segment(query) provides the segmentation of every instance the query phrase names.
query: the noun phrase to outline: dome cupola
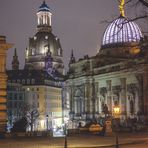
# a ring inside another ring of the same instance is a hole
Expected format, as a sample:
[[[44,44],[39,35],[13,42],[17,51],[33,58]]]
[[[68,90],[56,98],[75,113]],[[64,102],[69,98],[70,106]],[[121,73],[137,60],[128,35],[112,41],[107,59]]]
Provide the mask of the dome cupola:
[[[137,42],[135,43],[139,42],[142,37],[142,33],[140,29],[136,23],[132,21],[131,21],[125,17],[124,7],[125,5],[125,0],[120,0],[119,11],[120,9],[120,17],[116,19],[110,24],[109,25],[106,29],[103,36],[102,46],[106,46],[113,44],[117,44],[117,43],[121,44],[126,43]]]
[[[136,23],[132,21],[131,21],[126,18],[122,16],[120,16],[120,17],[112,22],[107,28],[104,34],[103,39],[102,45],[104,46],[105,45],[119,43],[124,43],[135,42],[139,42],[142,36],[141,30],[140,29]]]
[[[51,29],[51,20],[52,14],[50,10],[50,9],[45,2],[45,0],[44,0],[40,7],[39,8],[38,12],[37,13],[37,20],[38,18],[37,26],[37,30],[40,32],[44,32],[45,30],[45,32],[49,31],[50,33]]]

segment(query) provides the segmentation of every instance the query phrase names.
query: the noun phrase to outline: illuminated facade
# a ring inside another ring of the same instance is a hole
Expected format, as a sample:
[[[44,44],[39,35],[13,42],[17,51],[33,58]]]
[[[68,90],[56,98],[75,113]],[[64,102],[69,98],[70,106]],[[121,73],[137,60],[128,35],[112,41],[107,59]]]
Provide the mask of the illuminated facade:
[[[12,45],[8,43],[6,43],[6,39],[5,36],[0,36],[0,133],[3,132],[7,131],[6,130],[7,120],[7,112],[6,101],[7,103],[6,96],[7,81],[6,68],[6,54],[8,49],[12,47]]]
[[[30,105],[30,110],[35,110],[40,114],[34,123],[32,130],[43,131],[58,127],[62,125],[62,87],[64,79],[64,74],[63,76],[64,71],[62,50],[59,39],[52,33],[51,18],[52,14],[50,9],[44,1],[40,7],[37,13],[37,33],[31,38],[29,38],[29,44],[25,51],[26,54],[25,59],[25,64],[24,69],[20,70],[19,68],[19,63],[17,59],[17,54],[15,49],[12,65],[12,70],[8,71],[9,80],[7,81],[10,83],[16,83],[21,84],[24,92],[25,98],[25,103]]]
[[[29,45],[27,49],[26,49],[25,68],[26,69],[45,69],[45,66],[48,70],[48,68],[46,64],[46,60],[45,60],[47,53],[50,53],[51,55],[53,67],[55,69],[60,73],[63,74],[64,70],[63,59],[62,61],[63,56],[63,52],[61,47],[59,38],[56,37],[52,32],[51,19],[52,13],[51,13],[49,8],[44,1],[43,4],[39,7],[39,11],[37,13],[37,21],[38,19],[37,28],[37,33],[31,38],[29,38]]]
[[[133,42],[139,42],[142,37],[142,34],[138,26],[135,22],[131,22],[126,18],[122,16],[120,16],[120,17],[112,22],[107,28],[104,34],[102,46],[103,45],[115,43],[121,43],[126,42],[124,43]]]
[[[121,118],[121,124],[127,125],[127,119],[137,118],[137,121],[142,122],[148,122],[148,108],[147,104],[148,84],[148,71],[147,60],[148,54],[147,50],[148,46],[148,42],[147,38],[143,38],[142,34],[138,26],[135,22],[130,22],[124,15],[123,6],[120,10],[120,17],[116,19],[109,25],[105,31],[103,38],[102,45],[99,52],[93,57],[84,56],[84,58],[77,61],[75,59],[73,53],[72,54],[69,66],[68,78],[65,83],[65,92],[67,104],[66,108],[70,110],[70,116],[72,123],[78,126],[78,122],[85,123],[89,121],[95,121],[99,122],[99,117],[112,116],[113,107],[117,105],[120,107],[121,111],[120,120]]]

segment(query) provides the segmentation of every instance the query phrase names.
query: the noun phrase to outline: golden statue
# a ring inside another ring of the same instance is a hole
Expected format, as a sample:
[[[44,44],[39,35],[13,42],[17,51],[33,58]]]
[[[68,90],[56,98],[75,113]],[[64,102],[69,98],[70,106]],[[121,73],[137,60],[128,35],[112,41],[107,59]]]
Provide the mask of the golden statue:
[[[124,17],[125,15],[124,8],[125,4],[125,0],[118,0],[120,3],[119,7],[120,13],[120,15]]]

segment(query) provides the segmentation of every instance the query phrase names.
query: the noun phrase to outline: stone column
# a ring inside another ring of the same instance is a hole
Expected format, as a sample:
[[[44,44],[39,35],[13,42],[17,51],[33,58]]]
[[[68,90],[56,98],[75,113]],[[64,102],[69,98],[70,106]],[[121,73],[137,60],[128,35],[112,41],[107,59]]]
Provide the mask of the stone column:
[[[6,43],[6,39],[5,36],[0,36],[0,133],[5,132],[6,130],[7,118],[7,114],[6,99],[6,92],[7,82],[6,67],[6,54],[8,49],[12,47],[12,44]]]
[[[143,103],[144,107],[143,108],[146,124],[148,124],[148,69],[146,69],[144,74],[143,75]]]
[[[109,109],[107,110],[112,111],[111,104],[112,104],[111,93],[111,80],[107,80],[106,82],[107,86],[107,103],[106,101],[108,108]]]
[[[138,83],[138,104],[139,112],[138,110],[139,114],[144,114],[144,96],[143,83],[143,74],[137,74],[136,76]]]
[[[91,90],[92,92],[91,87],[91,83],[90,82],[86,82],[85,87],[85,110],[87,114],[87,118],[90,118],[91,114],[90,116],[91,112],[91,108],[92,102],[91,100],[92,96]]]
[[[126,94],[126,78],[122,78],[120,79],[121,85],[121,90],[120,94],[121,104],[121,115],[126,115],[126,99],[127,101]]]

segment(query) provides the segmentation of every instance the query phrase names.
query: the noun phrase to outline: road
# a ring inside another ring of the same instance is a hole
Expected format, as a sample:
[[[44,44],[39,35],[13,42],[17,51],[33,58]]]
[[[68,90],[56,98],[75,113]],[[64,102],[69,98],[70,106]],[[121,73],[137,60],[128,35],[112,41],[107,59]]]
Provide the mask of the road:
[[[25,138],[24,137],[20,138],[16,138],[2,139],[0,141],[0,148],[64,148],[64,138],[62,137],[58,138],[40,137],[29,137]],[[97,135],[75,135],[67,137],[68,148],[96,148],[103,147],[105,146],[107,148],[115,148],[115,139],[114,135],[102,137]],[[118,147],[121,148],[148,148],[148,133],[146,132],[144,133],[132,133],[120,134],[119,137],[119,143],[122,144]]]

